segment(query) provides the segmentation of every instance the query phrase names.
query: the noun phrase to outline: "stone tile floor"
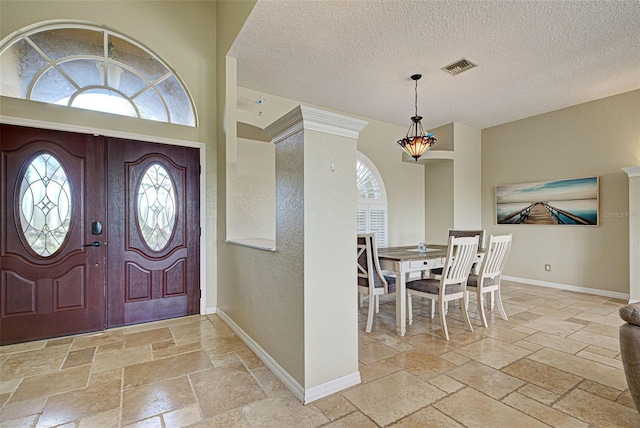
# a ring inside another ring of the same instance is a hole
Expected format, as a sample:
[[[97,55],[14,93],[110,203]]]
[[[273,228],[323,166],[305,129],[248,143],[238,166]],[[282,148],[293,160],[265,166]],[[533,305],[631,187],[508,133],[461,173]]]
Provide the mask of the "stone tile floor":
[[[0,347],[0,426],[5,427],[250,427],[550,427],[640,427],[640,416],[636,411],[626,385],[618,347],[618,326],[622,323],[616,312],[625,301],[509,282],[503,282],[503,300],[510,320],[502,320],[496,310],[488,315],[490,328],[482,328],[473,302],[469,308],[475,332],[466,331],[459,307],[451,308],[447,316],[451,341],[442,339],[438,317],[429,319],[425,303],[415,299],[414,322],[403,339],[395,335],[395,304],[393,298],[383,298],[371,334],[365,334],[366,302],[359,315],[359,355],[362,384],[304,407],[217,316],[194,316],[105,331],[99,334],[89,334]]]

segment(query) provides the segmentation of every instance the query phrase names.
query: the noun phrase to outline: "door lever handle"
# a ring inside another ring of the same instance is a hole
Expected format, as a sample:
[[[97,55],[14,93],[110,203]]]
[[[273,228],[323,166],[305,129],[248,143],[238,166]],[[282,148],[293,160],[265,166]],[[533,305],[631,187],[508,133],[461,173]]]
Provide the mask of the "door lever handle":
[[[93,243],[89,244],[82,245],[82,247],[100,247],[101,245],[99,241],[94,241]]]

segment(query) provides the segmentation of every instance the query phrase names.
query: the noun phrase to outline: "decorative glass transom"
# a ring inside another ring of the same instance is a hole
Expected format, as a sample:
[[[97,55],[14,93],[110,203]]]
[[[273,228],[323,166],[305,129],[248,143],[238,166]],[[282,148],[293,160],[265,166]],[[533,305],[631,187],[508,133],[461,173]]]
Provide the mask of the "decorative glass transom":
[[[382,198],[382,193],[380,187],[376,178],[369,168],[364,163],[357,159],[356,167],[357,179],[357,185],[359,198],[375,198],[377,199]]]
[[[89,24],[66,24],[46,25],[21,34],[0,45],[0,68],[2,75],[1,95],[151,120],[191,126],[196,126],[196,118],[192,100],[185,87],[175,73],[157,55],[127,37]]]
[[[144,240],[152,250],[159,251],[166,247],[172,235],[175,226],[176,216],[176,200],[174,184],[167,170],[157,162],[148,167],[143,176],[138,189],[138,223]]]
[[[20,187],[18,205],[23,235],[31,249],[37,254],[44,257],[48,257],[56,253],[64,242],[69,230],[72,208],[72,201],[70,187],[66,172],[58,159],[52,153],[42,153],[34,158],[26,168]]]

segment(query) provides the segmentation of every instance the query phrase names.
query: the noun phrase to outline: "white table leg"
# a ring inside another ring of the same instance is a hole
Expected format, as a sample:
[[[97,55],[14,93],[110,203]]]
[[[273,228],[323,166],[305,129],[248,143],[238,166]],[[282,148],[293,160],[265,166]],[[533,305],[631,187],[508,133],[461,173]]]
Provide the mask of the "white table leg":
[[[406,332],[406,278],[407,274],[397,272],[396,297],[396,320],[397,334],[400,336],[404,336]]]

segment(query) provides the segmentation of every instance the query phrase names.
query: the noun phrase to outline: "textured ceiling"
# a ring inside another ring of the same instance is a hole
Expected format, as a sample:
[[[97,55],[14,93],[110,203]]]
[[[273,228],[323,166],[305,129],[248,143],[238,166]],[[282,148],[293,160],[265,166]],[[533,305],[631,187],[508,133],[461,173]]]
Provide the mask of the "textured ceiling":
[[[608,1],[409,1],[405,0],[363,1],[284,1],[258,0],[229,54],[238,59],[238,85],[243,87],[408,127],[414,108],[414,85],[409,76],[420,72],[423,76],[418,85],[418,113],[423,116],[426,129],[457,121],[480,129],[640,88],[640,0]],[[465,57],[479,66],[453,77],[440,68]]]

